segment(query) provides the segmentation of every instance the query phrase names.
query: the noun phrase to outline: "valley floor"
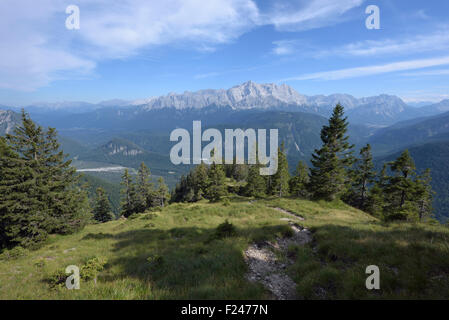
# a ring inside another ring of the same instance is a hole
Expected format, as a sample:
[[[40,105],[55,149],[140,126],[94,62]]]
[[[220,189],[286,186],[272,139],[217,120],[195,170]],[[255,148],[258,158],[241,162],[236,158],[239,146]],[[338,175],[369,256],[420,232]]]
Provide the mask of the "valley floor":
[[[296,297],[300,299],[379,299],[390,298],[449,299],[449,230],[446,226],[402,223],[398,224],[384,224],[369,215],[340,203],[330,203],[288,199],[273,199],[252,201],[247,198],[234,198],[228,203],[214,203],[173,204],[160,211],[149,212],[106,223],[87,226],[81,233],[65,236],[54,236],[41,248],[15,258],[0,255],[0,299],[271,299],[274,295],[259,282],[248,280],[248,269],[244,252],[255,244],[271,243],[294,236],[291,212],[305,218],[294,223],[311,231],[313,240],[305,244],[290,243],[286,250],[271,249],[279,261],[286,261],[285,274],[296,283]],[[64,285],[55,285],[52,281],[54,273],[63,270],[69,265],[80,266],[94,256],[108,261],[96,282],[81,280],[80,290],[67,290]],[[367,290],[365,285],[367,265],[377,265],[380,270],[380,290]],[[236,227],[236,234],[223,238],[216,230],[226,219]]]

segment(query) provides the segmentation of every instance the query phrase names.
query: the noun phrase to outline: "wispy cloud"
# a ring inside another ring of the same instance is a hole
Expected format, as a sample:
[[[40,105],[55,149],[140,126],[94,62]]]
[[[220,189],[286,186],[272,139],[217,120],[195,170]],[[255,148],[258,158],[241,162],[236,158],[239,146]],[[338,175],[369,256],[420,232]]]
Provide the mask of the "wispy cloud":
[[[193,77],[196,79],[202,79],[214,77],[221,75],[221,73],[217,72],[210,72],[208,73],[198,74]]]
[[[426,52],[449,49],[449,27],[445,26],[431,33],[423,34],[397,39],[388,39],[373,41],[374,40],[369,40],[351,43],[329,50],[323,50],[319,52],[315,52],[312,54],[319,56],[337,55],[344,56],[376,56],[390,54],[396,54],[400,53],[405,54],[409,54]]]
[[[282,81],[303,80],[335,80],[368,76],[401,71],[419,69],[449,64],[449,55],[444,57],[403,61],[385,64],[351,68],[305,74],[285,79]]]
[[[360,6],[365,0],[341,0],[337,1],[333,0],[301,0],[294,2],[294,4],[283,1],[277,2],[272,12],[267,18],[269,24],[273,24],[278,30],[287,31],[298,31],[332,25],[342,20],[343,15],[350,10]]]
[[[130,0],[115,1],[99,0],[80,0],[76,2],[80,9],[80,29],[68,31],[65,27],[66,7],[74,2],[70,0],[36,0],[0,1],[0,88],[23,90],[33,90],[62,78],[71,78],[92,73],[97,63],[109,59],[122,59],[137,55],[143,49],[175,43],[190,42],[194,51],[210,52],[214,50],[214,45],[229,42],[256,26],[259,15],[258,8],[252,0],[168,0],[164,1]]]
[[[274,46],[273,50],[272,51],[273,54],[282,56],[283,55],[287,55],[291,54],[295,52],[296,42],[295,40],[280,40],[282,41],[277,41],[273,42]]]
[[[405,73],[401,73],[401,75],[405,76],[409,76],[413,77],[415,76],[419,77],[424,76],[432,76],[449,75],[449,69],[437,69],[435,70],[430,70],[411,72]]]
[[[365,0],[321,0],[275,1],[270,4],[259,5],[253,0],[167,0],[163,1],[149,0],[78,0],[74,2],[80,7],[81,29],[68,31],[65,27],[66,9],[74,0],[9,0],[0,2],[0,88],[6,88],[22,90],[33,90],[62,78],[71,78],[92,73],[98,63],[108,59],[125,59],[157,46],[176,44],[187,44],[194,50],[205,52],[213,52],[217,45],[232,42],[243,34],[257,27],[273,24],[277,30],[290,30],[295,31],[321,27],[337,23],[346,12],[362,4]],[[289,49],[285,47],[278,47],[277,54],[287,53]]]

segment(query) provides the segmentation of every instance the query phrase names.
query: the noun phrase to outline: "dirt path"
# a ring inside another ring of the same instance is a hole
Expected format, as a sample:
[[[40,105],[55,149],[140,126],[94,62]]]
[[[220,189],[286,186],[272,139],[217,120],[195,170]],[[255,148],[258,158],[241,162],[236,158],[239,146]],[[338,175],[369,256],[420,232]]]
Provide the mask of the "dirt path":
[[[250,245],[245,252],[245,258],[249,268],[249,272],[247,278],[251,281],[261,282],[273,295],[274,299],[281,300],[297,299],[296,292],[296,284],[285,272],[287,267],[295,262],[292,258],[288,258],[286,254],[288,248],[291,244],[302,245],[312,241],[312,236],[310,231],[289,220],[289,224],[293,231],[293,236],[286,238],[277,238],[274,243],[268,242]],[[303,218],[285,210],[280,208],[274,208],[283,213],[296,216],[294,218]],[[279,260],[277,252],[282,256],[287,257],[284,261]]]
[[[271,207],[274,209],[284,214],[291,216],[300,220],[304,220],[304,217],[301,216],[293,212],[289,211],[286,210],[278,207]]]

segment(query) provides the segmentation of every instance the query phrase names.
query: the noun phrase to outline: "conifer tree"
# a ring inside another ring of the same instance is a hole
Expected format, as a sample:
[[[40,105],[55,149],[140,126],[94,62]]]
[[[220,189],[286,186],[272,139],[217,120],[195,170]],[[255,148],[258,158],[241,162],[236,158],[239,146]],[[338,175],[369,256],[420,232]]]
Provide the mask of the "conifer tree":
[[[295,176],[292,176],[289,182],[290,194],[291,194],[297,197],[301,197],[303,198],[308,196],[307,187],[307,186],[309,182],[309,177],[308,172],[309,170],[307,164],[302,161],[299,161],[296,168],[294,175]]]
[[[376,177],[376,173],[373,169],[374,167],[372,160],[371,147],[368,143],[365,147],[361,148],[360,153],[360,158],[356,161],[354,169],[350,171],[352,179],[352,185],[350,189],[346,200],[352,205],[362,210],[366,210],[367,206],[367,201],[369,194],[369,185],[373,183],[374,179]]]
[[[126,217],[127,217],[136,212],[135,207],[134,201],[135,197],[135,187],[131,177],[129,173],[128,169],[125,169],[123,174],[122,176],[122,180],[121,184],[122,186],[121,193],[122,197],[121,208],[121,214]]]
[[[193,176],[192,178],[194,194],[195,201],[201,200],[205,194],[209,182],[208,181],[208,167],[202,162],[197,166],[196,166],[193,172]]]
[[[426,169],[423,174],[419,175],[415,180],[416,186],[415,197],[415,201],[417,205],[418,211],[418,216],[420,221],[423,221],[428,218],[432,217],[433,213],[432,201],[434,192],[431,186],[431,176],[430,169]]]
[[[157,202],[157,206],[164,207],[167,202],[169,199],[169,190],[165,183],[163,178],[161,177],[159,177],[158,182],[158,187],[156,193]]]
[[[35,174],[32,169],[25,160],[19,158],[19,155],[10,148],[2,137],[0,137],[0,248],[11,247],[18,245],[25,247],[31,246],[46,239],[48,235],[45,218],[47,213],[47,209],[44,203],[33,197],[35,185]]]
[[[260,175],[260,171],[261,165],[257,162],[256,164],[250,165],[248,171],[247,182],[245,186],[243,191],[246,196],[253,197],[262,197],[266,195],[266,191],[267,189],[266,185],[266,181],[264,177]]]
[[[110,203],[106,193],[104,189],[100,187],[99,186],[96,190],[96,195],[94,208],[93,209],[94,219],[100,222],[106,222],[112,220],[114,216],[113,216]]]
[[[337,104],[327,126],[323,126],[321,133],[321,138],[323,145],[321,149],[315,151],[311,161],[313,166],[310,171],[310,178],[309,189],[315,199],[321,199],[332,200],[340,197],[345,190],[349,181],[348,176],[348,170],[353,163],[352,150],[353,146],[348,143],[348,136],[345,135],[347,131],[347,118],[344,118],[344,108],[339,104]]]
[[[278,168],[276,172],[272,177],[271,182],[269,188],[269,193],[276,196],[281,197],[288,195],[290,175],[288,169],[288,163],[285,152],[284,141],[279,149],[278,147],[278,158],[277,160]]]
[[[383,216],[383,212],[385,204],[385,198],[384,191],[386,187],[388,178],[386,174],[387,164],[384,164],[383,168],[379,174],[375,179],[374,185],[372,187],[369,191],[369,194],[367,200],[366,206],[366,210],[373,215],[377,217],[382,218]]]
[[[220,200],[223,196],[227,194],[227,191],[225,183],[225,177],[226,179],[224,168],[222,164],[217,163],[213,160],[213,161],[209,168],[208,173],[208,184],[206,192],[207,197],[210,201],[215,202]],[[211,158],[212,159],[215,159],[213,151]]]
[[[9,228],[9,242],[27,246],[35,244],[45,239],[47,233],[70,233],[78,230],[88,223],[91,217],[91,213],[85,188],[78,186],[79,176],[74,168],[70,166],[71,162],[66,160],[66,155],[60,150],[55,128],[49,128],[45,131],[34,123],[26,112],[22,111],[22,125],[15,128],[13,134],[6,134],[6,143],[12,152],[6,151],[5,158],[9,160],[10,165],[4,167],[4,175],[7,176],[16,171],[16,178],[4,180],[2,184],[3,191],[6,193],[2,199],[3,215],[9,216],[9,221],[5,228]],[[5,140],[1,143],[5,146]]]
[[[140,213],[144,211],[153,205],[154,189],[152,184],[150,181],[150,177],[151,173],[149,168],[142,162],[139,167],[137,175],[133,202],[134,202],[135,211]]]
[[[389,163],[390,170],[394,175],[387,177],[387,182],[383,190],[385,202],[384,211],[384,220],[397,220],[416,219],[418,214],[417,208],[414,202],[414,198],[417,185],[413,179],[416,175],[416,168],[414,162],[407,149],[394,161]]]

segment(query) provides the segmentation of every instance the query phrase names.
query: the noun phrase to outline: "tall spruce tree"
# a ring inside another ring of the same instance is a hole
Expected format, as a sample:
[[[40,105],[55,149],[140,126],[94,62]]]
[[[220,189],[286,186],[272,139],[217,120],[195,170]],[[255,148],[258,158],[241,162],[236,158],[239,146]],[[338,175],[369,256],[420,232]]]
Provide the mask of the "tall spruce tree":
[[[415,183],[416,183],[415,200],[418,210],[418,216],[420,221],[423,221],[433,216],[433,209],[432,204],[434,192],[431,186],[431,179],[432,181],[430,169],[426,169],[423,173],[416,178]]]
[[[348,137],[346,134],[348,125],[347,120],[344,116],[344,108],[339,104],[337,104],[327,126],[323,126],[321,133],[321,138],[323,145],[321,149],[315,151],[311,161],[313,166],[310,171],[310,178],[309,189],[313,197],[317,199],[333,200],[340,197],[347,187],[349,182],[348,175],[348,170],[354,161],[352,154],[353,145],[348,144]]]
[[[369,185],[373,183],[377,173],[373,170],[374,166],[372,160],[371,147],[368,143],[365,147],[361,148],[360,153],[360,158],[356,161],[354,169],[350,171],[352,179],[352,185],[349,190],[346,199],[350,204],[360,209],[365,210],[367,209],[369,192]]]
[[[265,196],[267,190],[266,181],[264,177],[260,175],[260,171],[261,165],[257,162],[258,163],[249,166],[247,178],[247,182],[243,189],[243,193],[247,196],[252,197],[257,197],[257,198]]]
[[[121,192],[122,199],[121,204],[121,214],[125,217],[129,216],[136,212],[136,209],[134,201],[135,197],[135,186],[129,173],[128,169],[125,169],[123,174],[121,183],[122,187]]]
[[[3,216],[9,216],[9,225],[5,226],[9,231],[9,242],[27,246],[32,245],[45,239],[47,233],[70,233],[81,229],[91,219],[91,212],[88,201],[86,189],[78,185],[79,176],[74,168],[70,166],[71,160],[66,160],[66,155],[60,150],[55,128],[49,128],[45,131],[34,123],[27,113],[22,110],[22,125],[15,128],[13,134],[6,134],[6,142],[12,153],[7,151],[5,156],[12,165],[6,166],[3,171],[6,177],[13,171],[19,172],[16,179],[8,179],[2,183],[3,192],[10,193],[2,199]],[[4,139],[2,144],[6,145]]]
[[[156,203],[157,206],[164,207],[167,202],[168,202],[169,198],[169,190],[162,177],[159,177],[158,181],[158,185],[157,189],[155,193]]]
[[[208,180],[208,168],[202,161],[201,164],[197,165],[194,170],[193,173],[192,180],[193,184],[194,196],[195,201],[201,200],[204,196],[206,192],[209,181]]]
[[[99,186],[96,190],[96,195],[94,208],[93,209],[94,219],[100,222],[106,222],[112,220],[114,217],[112,212],[110,203],[107,195],[104,189],[100,187]]]
[[[291,194],[296,197],[299,197],[304,198],[308,196],[307,187],[307,186],[309,182],[308,167],[306,163],[302,161],[299,161],[296,168],[294,175],[291,178],[289,182],[290,194]]]
[[[33,197],[35,185],[35,173],[25,160],[20,158],[18,154],[13,151],[2,137],[0,137],[0,248],[6,248],[18,245],[25,247],[31,246],[46,239],[48,235],[46,228],[46,221],[47,209],[44,203]]]
[[[416,168],[414,162],[407,149],[394,161],[389,163],[390,170],[393,175],[387,178],[387,182],[383,190],[385,202],[383,213],[384,215],[384,219],[389,221],[394,220],[398,220],[417,219],[418,215],[418,211],[416,205],[414,203],[417,185],[413,178],[416,176]]]
[[[150,181],[150,177],[151,173],[149,168],[142,162],[139,167],[137,175],[133,202],[134,202],[135,211],[140,213],[144,211],[153,205],[154,199],[153,200],[154,194],[154,189],[153,185]]]
[[[285,146],[283,141],[281,146],[278,150],[278,158],[277,160],[278,168],[275,174],[272,175],[271,182],[269,186],[269,193],[276,196],[281,197],[288,195],[290,175],[288,169],[288,163],[285,152]]]
[[[382,169],[375,179],[374,183],[369,192],[366,205],[366,211],[379,218],[383,218],[383,212],[385,204],[385,198],[384,191],[386,187],[387,183],[388,177],[386,173],[387,169],[387,164],[384,164]]]
[[[208,199],[213,202],[219,201],[221,198],[227,194],[227,191],[225,183],[225,172],[222,164],[218,164],[214,161],[210,166],[208,172],[208,184],[206,192]]]

